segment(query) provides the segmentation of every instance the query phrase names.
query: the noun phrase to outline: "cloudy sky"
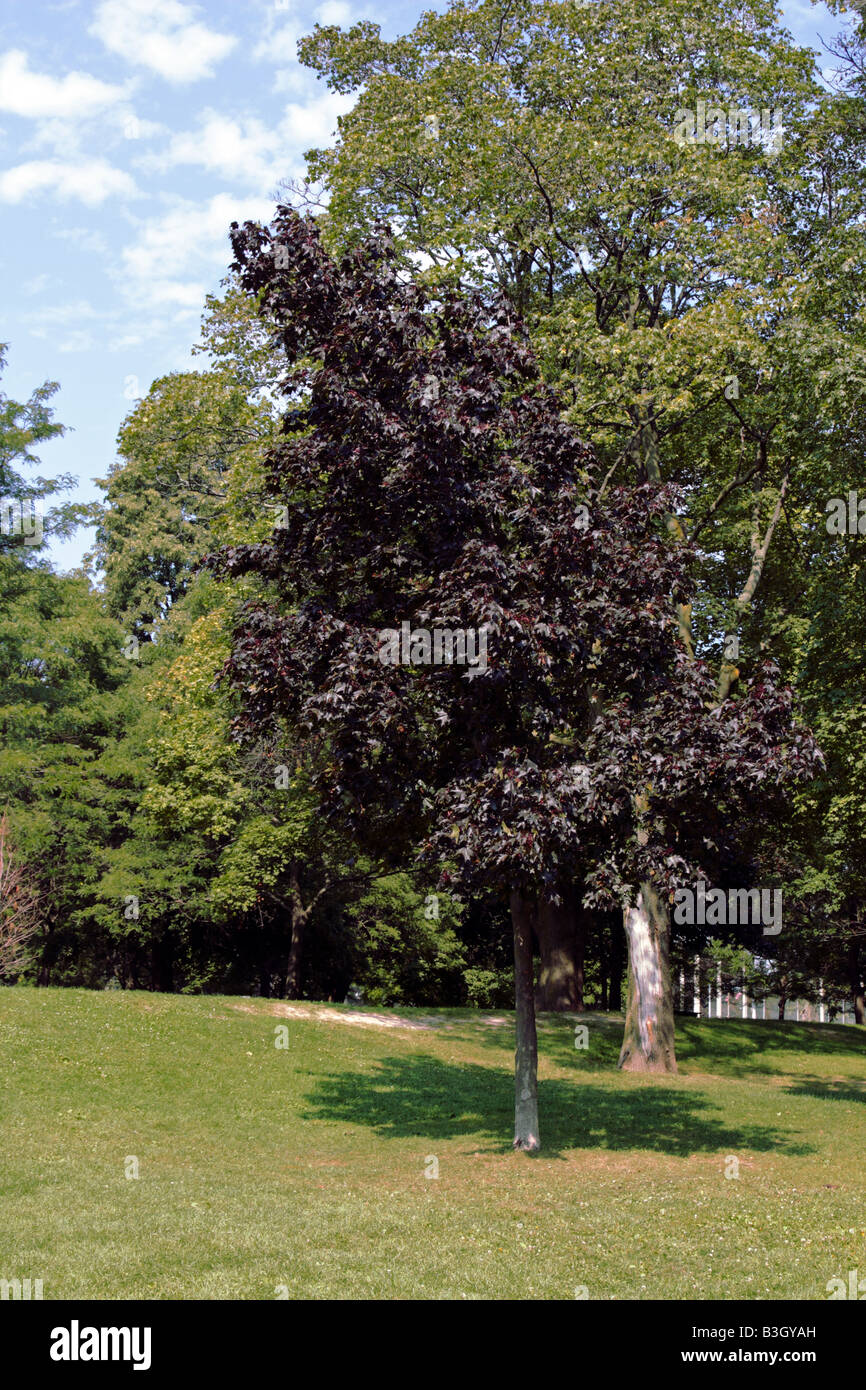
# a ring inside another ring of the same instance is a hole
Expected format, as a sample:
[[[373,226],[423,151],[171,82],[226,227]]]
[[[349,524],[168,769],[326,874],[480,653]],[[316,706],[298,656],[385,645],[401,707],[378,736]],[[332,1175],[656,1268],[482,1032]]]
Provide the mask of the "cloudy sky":
[[[428,3],[399,4],[398,0],[210,0],[200,5],[164,0],[5,0],[0,38],[0,200],[3,301],[0,340],[11,344],[3,390],[21,400],[45,378],[60,381],[56,416],[74,431],[42,449],[43,473],[72,472],[81,480],[75,496],[90,499],[100,495],[91,480],[108,472],[120,421],[157,375],[189,367],[204,295],[216,289],[230,258],[226,232],[232,219],[269,218],[278,181],[303,174],[305,149],[329,143],[338,115],[352,100],[332,95],[296,58],[296,40],[315,25],[375,18],[387,36],[408,30]],[[839,27],[823,6],[787,0],[783,12],[796,39],[816,47]],[[59,569],[77,564],[91,541],[85,533],[52,551]]]

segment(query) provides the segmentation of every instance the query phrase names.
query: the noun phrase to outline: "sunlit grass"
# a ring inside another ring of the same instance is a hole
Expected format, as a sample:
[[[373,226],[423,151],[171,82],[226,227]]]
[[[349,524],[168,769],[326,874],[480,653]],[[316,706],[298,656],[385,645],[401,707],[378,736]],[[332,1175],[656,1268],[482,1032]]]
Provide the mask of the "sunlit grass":
[[[534,1158],[511,1152],[513,1022],[510,1014],[451,1010],[394,1010],[388,1016],[431,1025],[416,1029],[363,1027],[313,1017],[287,1018],[288,1049],[277,1048],[281,1004],[262,1000],[9,988],[0,990],[0,1277],[42,1278],[45,1298],[274,1298],[285,1288],[290,1298],[573,1298],[581,1285],[591,1298],[825,1298],[828,1279],[866,1265],[866,1045],[859,1029],[790,1023],[682,1020],[678,1035],[679,1077],[645,1078],[616,1072],[621,1019],[544,1017],[540,1029],[542,1154]],[[588,1026],[588,1048],[574,1048],[576,1022]]]

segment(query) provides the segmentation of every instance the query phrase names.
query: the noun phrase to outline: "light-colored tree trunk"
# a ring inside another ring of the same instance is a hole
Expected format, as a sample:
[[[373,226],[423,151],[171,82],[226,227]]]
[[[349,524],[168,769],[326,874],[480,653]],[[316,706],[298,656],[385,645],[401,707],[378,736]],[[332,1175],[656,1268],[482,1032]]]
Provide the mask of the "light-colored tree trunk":
[[[533,906],[527,898],[515,890],[511,894],[510,902],[514,941],[516,1031],[515,1074],[515,1105],[514,1148],[534,1152],[540,1148],[537,1091],[537,1033],[536,1029],[532,950]]]
[[[624,912],[624,924],[629,946],[628,994],[623,1045],[618,1066],[624,1070],[647,1072],[676,1072],[673,1001],[670,981],[668,913],[651,884],[645,883],[640,886],[636,904]]]

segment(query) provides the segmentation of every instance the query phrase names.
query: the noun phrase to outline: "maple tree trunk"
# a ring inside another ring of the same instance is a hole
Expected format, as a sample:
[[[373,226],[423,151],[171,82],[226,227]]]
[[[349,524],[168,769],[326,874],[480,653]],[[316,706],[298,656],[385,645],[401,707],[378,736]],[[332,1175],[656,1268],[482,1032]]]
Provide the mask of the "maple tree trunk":
[[[305,931],[309,914],[300,904],[299,895],[293,892],[291,900],[290,916],[291,924],[291,940],[285,985],[285,998],[292,999],[300,998],[301,980],[301,972]]]
[[[650,883],[642,883],[635,905],[625,910],[624,925],[629,948],[628,993],[624,1037],[618,1066],[624,1070],[647,1072],[676,1072],[673,1001],[670,978],[668,913]]]
[[[584,1011],[584,963],[585,925],[582,913],[575,909],[572,892],[564,889],[560,902],[556,904],[543,896],[539,901],[536,927],[541,959],[536,1003],[539,1011]]]
[[[534,1152],[540,1148],[537,1093],[537,1034],[536,1029],[532,947],[533,911],[531,902],[514,889],[510,901],[514,942],[516,1027],[514,1148]]]

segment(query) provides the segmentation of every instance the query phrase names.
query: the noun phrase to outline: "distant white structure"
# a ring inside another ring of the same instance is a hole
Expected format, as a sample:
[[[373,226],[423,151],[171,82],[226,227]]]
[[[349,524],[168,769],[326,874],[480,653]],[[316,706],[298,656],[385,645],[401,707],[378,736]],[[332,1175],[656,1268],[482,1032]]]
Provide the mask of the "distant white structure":
[[[770,995],[759,1000],[751,999],[747,993],[744,972],[741,977],[739,988],[724,988],[721,962],[717,961],[710,965],[705,961],[702,973],[700,955],[695,955],[693,970],[687,971],[684,966],[679,972],[677,1006],[679,1012],[706,1018],[740,1018],[778,1021],[779,995]],[[830,1018],[830,1007],[823,981],[819,979],[819,997],[817,1001],[793,998],[786,999],[784,1021],[855,1024],[853,1005],[848,1000],[833,1000],[835,1017]],[[770,964],[759,960],[758,965]]]

